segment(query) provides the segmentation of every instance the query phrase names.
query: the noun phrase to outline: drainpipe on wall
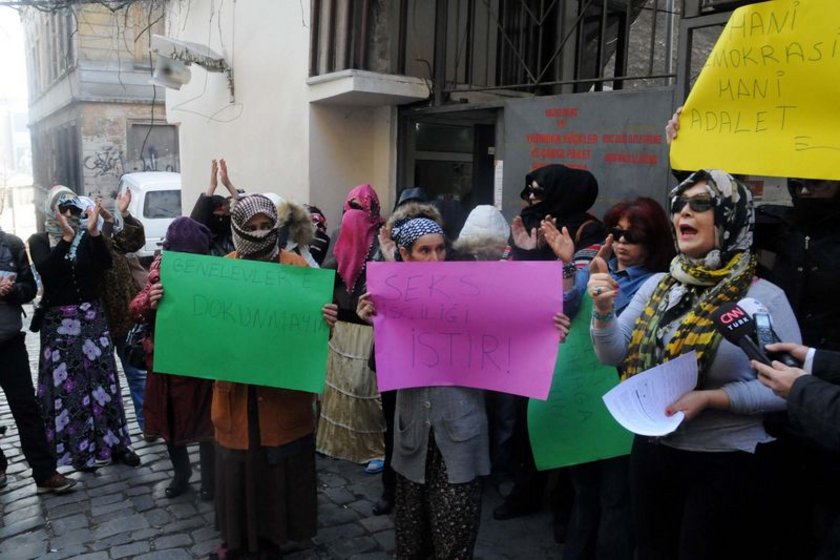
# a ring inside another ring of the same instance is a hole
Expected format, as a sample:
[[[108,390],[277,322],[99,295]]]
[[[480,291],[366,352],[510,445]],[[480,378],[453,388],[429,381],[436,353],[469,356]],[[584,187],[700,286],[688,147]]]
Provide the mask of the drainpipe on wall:
[[[665,69],[665,74],[673,74],[674,61],[673,60],[673,39],[675,22],[676,20],[674,12],[674,0],[666,0],[666,30],[665,53],[666,60]],[[669,78],[669,84],[674,84],[674,78]]]

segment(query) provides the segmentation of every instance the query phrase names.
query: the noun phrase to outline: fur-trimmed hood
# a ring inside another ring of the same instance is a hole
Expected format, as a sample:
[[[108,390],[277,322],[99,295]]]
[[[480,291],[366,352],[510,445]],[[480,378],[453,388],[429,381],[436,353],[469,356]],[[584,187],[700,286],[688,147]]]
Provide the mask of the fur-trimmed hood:
[[[313,221],[308,211],[304,205],[289,201],[277,194],[272,192],[268,192],[263,194],[275,204],[277,210],[279,227],[288,233],[283,238],[299,245],[304,246],[309,246],[315,240],[316,225]]]
[[[302,246],[309,246],[315,238],[316,227],[311,218],[309,213],[303,205],[282,199],[277,204],[279,223],[288,225],[288,239]]]
[[[507,247],[507,239],[501,238],[497,236],[488,235],[486,236],[475,236],[471,238],[463,239],[460,238],[453,243],[453,248],[461,258],[471,257],[478,261],[492,261],[501,260]]]

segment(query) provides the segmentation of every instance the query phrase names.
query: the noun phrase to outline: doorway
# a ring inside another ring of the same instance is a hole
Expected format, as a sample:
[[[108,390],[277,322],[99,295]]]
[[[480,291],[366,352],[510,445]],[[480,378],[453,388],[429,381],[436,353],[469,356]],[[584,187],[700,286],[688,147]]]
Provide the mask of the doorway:
[[[404,189],[412,187],[424,187],[431,201],[443,211],[448,236],[457,236],[465,218],[474,207],[483,204],[494,205],[494,166],[497,146],[496,127],[499,111],[494,109],[419,114],[407,112],[401,115],[401,126],[400,151],[396,200]]]

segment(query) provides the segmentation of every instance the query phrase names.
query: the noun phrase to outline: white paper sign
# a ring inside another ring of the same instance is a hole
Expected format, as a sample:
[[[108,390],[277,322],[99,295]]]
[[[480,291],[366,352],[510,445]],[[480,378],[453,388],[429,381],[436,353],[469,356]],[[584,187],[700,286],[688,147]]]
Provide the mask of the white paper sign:
[[[616,386],[604,395],[603,399],[609,411],[617,422],[630,432],[647,436],[661,436],[675,431],[684,418],[683,412],[677,412],[671,416],[666,416],[666,408],[697,386],[698,374],[696,353],[692,351],[660,365],[633,376]]]

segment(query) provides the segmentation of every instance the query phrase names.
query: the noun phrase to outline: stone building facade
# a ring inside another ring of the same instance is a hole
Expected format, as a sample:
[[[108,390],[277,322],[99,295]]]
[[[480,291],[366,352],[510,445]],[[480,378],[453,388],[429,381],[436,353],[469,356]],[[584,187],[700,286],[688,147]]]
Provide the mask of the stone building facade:
[[[166,121],[163,89],[149,84],[154,61],[149,50],[151,34],[164,32],[165,16],[162,2],[134,2],[124,9],[113,11],[98,3],[70,3],[61,11],[46,12],[30,9],[22,11],[29,81],[29,124],[32,141],[33,173],[37,200],[54,184],[64,184],[82,195],[108,197],[114,193],[121,174],[132,171],[179,171],[178,128]]]

